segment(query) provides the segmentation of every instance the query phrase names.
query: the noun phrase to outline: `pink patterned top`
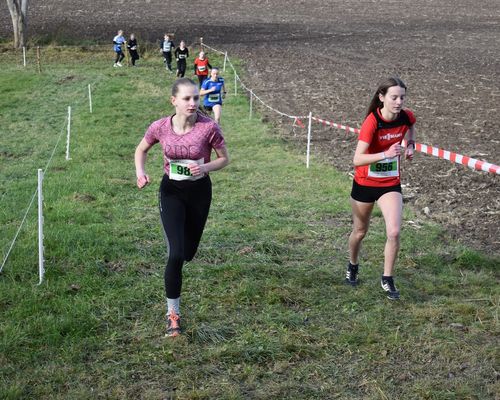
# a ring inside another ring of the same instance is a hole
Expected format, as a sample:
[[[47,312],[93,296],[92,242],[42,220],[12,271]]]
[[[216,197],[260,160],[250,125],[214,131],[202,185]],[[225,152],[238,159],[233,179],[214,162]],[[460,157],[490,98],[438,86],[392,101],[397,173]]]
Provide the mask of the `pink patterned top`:
[[[198,113],[196,123],[192,130],[184,134],[180,135],[174,132],[172,125],[172,116],[163,118],[152,123],[148,128],[145,134],[144,139],[151,145],[158,143],[162,146],[164,158],[164,170],[167,175],[169,174],[169,160],[183,159],[196,160],[203,158],[205,163],[210,162],[212,149],[220,149],[226,145],[219,126],[213,120]]]

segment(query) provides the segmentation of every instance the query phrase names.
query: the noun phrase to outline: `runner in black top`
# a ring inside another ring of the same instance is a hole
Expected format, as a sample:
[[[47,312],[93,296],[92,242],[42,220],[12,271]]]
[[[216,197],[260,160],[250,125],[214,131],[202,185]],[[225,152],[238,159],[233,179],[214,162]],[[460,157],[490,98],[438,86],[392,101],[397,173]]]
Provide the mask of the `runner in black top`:
[[[137,49],[137,39],[136,39],[134,34],[132,33],[128,42],[127,43],[127,48],[129,52],[132,66],[135,66],[135,61],[139,59],[139,55]]]
[[[187,47],[185,45],[185,41],[181,41],[179,46],[175,51],[175,55],[177,63],[177,77],[179,78],[184,77],[186,69],[186,60],[189,56],[189,51]]]

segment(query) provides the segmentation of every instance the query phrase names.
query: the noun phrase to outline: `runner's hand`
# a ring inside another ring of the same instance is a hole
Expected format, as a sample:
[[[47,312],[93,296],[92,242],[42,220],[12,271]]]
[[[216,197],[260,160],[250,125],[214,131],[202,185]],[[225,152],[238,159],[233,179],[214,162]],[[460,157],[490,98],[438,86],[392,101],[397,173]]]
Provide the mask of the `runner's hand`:
[[[204,164],[200,165],[196,163],[192,163],[188,165],[188,169],[189,168],[191,173],[193,176],[197,176],[206,174],[206,170]]]
[[[412,143],[411,145],[407,145],[405,152],[405,158],[410,161],[413,159],[414,153],[414,149],[415,145]]]
[[[148,184],[150,183],[150,179],[148,175],[143,175],[137,178],[137,184],[138,188],[142,189],[144,187]]]
[[[402,147],[400,144],[401,143],[393,143],[388,150],[384,151],[386,158],[393,158],[397,156],[401,155],[401,151]]]

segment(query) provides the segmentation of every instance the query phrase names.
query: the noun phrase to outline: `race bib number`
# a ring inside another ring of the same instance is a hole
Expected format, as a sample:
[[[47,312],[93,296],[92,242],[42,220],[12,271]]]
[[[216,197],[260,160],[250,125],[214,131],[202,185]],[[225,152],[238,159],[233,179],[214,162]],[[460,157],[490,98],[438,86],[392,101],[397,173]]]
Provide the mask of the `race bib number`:
[[[204,65],[200,65],[199,67],[198,65],[198,69],[201,73],[202,72],[206,70],[206,66]]]
[[[179,59],[185,59],[186,57],[186,55],[184,54],[179,54]]]
[[[399,175],[399,157],[394,157],[396,158],[385,159],[369,165],[368,176],[375,178],[379,178],[398,177]]]
[[[169,171],[170,171],[169,175],[170,179],[178,181],[189,180],[194,181],[200,179],[205,175],[193,176],[188,166],[188,165],[195,163],[199,165],[204,164],[204,159],[202,158],[198,160],[189,160],[185,159],[181,160],[169,160]]]
[[[216,103],[220,101],[220,94],[209,94],[208,97],[208,101],[214,103]]]

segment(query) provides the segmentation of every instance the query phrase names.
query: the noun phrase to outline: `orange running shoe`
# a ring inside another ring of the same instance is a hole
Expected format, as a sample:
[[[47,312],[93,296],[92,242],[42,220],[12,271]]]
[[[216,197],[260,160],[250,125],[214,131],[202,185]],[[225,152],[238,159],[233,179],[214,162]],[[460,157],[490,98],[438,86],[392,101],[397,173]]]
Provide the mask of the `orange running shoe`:
[[[167,316],[167,322],[166,337],[174,337],[180,335],[181,331],[180,322],[180,317],[179,315],[174,312],[176,311],[171,310]]]

